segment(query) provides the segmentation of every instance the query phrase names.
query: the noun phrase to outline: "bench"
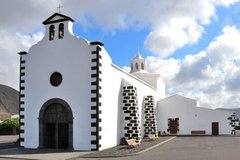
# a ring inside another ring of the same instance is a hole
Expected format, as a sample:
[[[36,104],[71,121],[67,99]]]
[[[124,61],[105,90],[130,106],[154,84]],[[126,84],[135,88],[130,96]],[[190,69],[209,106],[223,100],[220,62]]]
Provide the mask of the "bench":
[[[194,135],[205,135],[206,133],[206,131],[204,130],[195,130],[191,131],[191,134]]]
[[[135,139],[131,139],[127,140],[128,147],[129,146],[132,148],[138,147],[140,144],[140,143],[135,141]]]

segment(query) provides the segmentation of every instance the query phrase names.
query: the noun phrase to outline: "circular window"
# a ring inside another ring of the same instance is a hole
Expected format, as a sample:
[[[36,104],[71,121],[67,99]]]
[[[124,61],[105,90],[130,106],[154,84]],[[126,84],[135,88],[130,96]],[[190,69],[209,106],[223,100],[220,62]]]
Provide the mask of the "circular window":
[[[62,81],[62,76],[59,72],[55,72],[51,75],[50,80],[50,82],[52,86],[56,86],[55,87],[60,85]]]

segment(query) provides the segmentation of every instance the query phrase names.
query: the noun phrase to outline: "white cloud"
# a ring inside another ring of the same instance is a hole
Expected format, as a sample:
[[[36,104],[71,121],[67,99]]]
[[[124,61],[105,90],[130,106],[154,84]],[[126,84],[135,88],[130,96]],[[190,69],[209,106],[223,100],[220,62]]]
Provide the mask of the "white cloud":
[[[176,60],[172,58],[167,60],[151,56],[150,56],[146,58],[146,61],[148,69],[151,72],[155,72],[160,74],[166,81],[170,80],[178,73],[179,69],[179,62]]]
[[[234,26],[226,26],[222,29],[222,33],[212,41],[206,49],[194,55],[186,55],[183,59],[179,60],[173,59],[168,59],[162,60],[155,57],[148,58],[154,67],[150,67],[152,71],[161,72],[162,69],[168,71],[161,75],[166,78],[167,88],[170,94],[179,93],[192,98],[196,98],[199,102],[201,106],[216,108],[223,107],[239,107],[240,95],[240,88],[239,84],[240,80],[240,47],[238,43],[240,40],[240,29],[238,29]],[[164,68],[164,66],[168,66],[168,69]],[[162,64],[163,60],[166,63]]]
[[[239,1],[240,0],[215,0],[214,2],[217,4],[223,5],[227,7],[230,5],[235,3]]]
[[[141,27],[150,26],[151,30],[145,41],[145,47],[156,55],[162,57],[168,57],[176,50],[186,45],[190,45],[198,42],[204,32],[204,26],[210,23],[213,19],[217,20],[217,15],[215,15],[216,7],[221,5],[227,7],[235,3],[240,0],[203,0],[199,1],[185,0],[173,0],[169,1],[163,0],[133,0],[130,2],[127,0],[112,1],[108,0],[97,1],[89,0],[85,2],[73,0],[71,1],[64,1],[64,5],[72,9],[68,11],[76,16],[79,21],[81,21],[82,25],[86,27],[90,27],[96,24],[104,30],[111,31],[118,29],[138,28]]]
[[[146,47],[153,52],[158,56],[163,57],[167,57],[173,53],[173,52],[182,47],[188,44],[192,44],[198,41],[198,40],[201,36],[203,32],[203,27],[197,24],[193,19],[187,18],[173,18],[171,21],[167,22],[162,26],[156,26],[156,28],[150,33],[146,39],[145,44]]]
[[[127,72],[130,72],[131,68],[127,66],[123,66],[125,67],[121,68]]]
[[[43,33],[38,33],[31,35],[24,35],[20,33],[10,33],[6,31],[1,30],[0,33],[1,36],[0,43],[0,84],[3,84],[11,86],[16,89],[18,89],[19,65],[19,57],[18,52],[26,50],[27,51],[29,47],[38,41],[43,37]]]
[[[176,92],[199,99],[202,105],[209,105],[218,107],[225,106],[233,107],[239,104],[239,93],[240,89],[237,84],[239,80],[239,67],[240,63],[238,42],[240,41],[239,30],[235,27],[231,26],[227,26],[223,29],[221,34],[203,51],[195,55],[188,55],[182,60],[178,60],[171,58],[166,59],[176,50],[187,45],[190,45],[198,42],[204,32],[204,27],[213,20],[217,20],[216,7],[221,5],[227,7],[239,1],[240,0],[180,0],[173,0],[169,1],[165,0],[128,0],[120,0],[116,1],[108,0],[103,0],[99,1],[93,0],[82,1],[76,0],[66,1],[60,0],[43,0],[39,1],[33,0],[2,0],[0,7],[0,33],[1,37],[0,42],[0,83],[7,84],[18,89],[18,75],[19,57],[17,54],[19,51],[26,50],[42,36],[43,26],[39,24],[52,14],[57,11],[56,7],[60,4],[64,5],[63,13],[72,17],[79,22],[85,27],[99,27],[106,31],[110,32],[119,29],[123,30],[131,28],[136,29],[143,27],[149,27],[150,31],[145,40],[145,44],[146,48],[154,53],[158,57],[147,57],[148,66],[151,71],[156,71],[162,75],[167,81],[168,90],[171,92]],[[160,57],[166,57],[162,60]]]
[[[23,0],[25,1],[19,0],[1,0],[0,5],[0,19],[1,23],[0,26],[0,30],[5,29],[6,29],[12,32],[20,31],[26,33],[33,32],[37,30],[35,29],[39,29],[39,23],[44,22],[45,18],[52,14],[56,11],[56,7],[58,6],[59,2],[58,0],[50,0],[52,1],[46,0],[37,1],[35,0]]]

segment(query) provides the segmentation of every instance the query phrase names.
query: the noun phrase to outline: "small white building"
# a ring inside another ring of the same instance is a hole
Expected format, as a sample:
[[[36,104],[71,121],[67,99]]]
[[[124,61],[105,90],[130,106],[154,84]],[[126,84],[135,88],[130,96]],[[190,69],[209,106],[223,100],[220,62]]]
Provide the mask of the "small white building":
[[[158,101],[157,108],[157,116],[159,117],[157,120],[158,128],[165,132],[169,134],[188,135],[195,134],[218,135],[230,134],[230,130],[233,135],[235,131],[234,129],[235,123],[234,113],[230,111],[216,110],[198,107],[197,105],[197,101],[192,99],[187,98],[179,95],[173,95],[162,100]]]
[[[187,115],[189,108],[196,106],[193,100],[185,101],[183,103],[189,102],[191,106],[182,107],[182,113],[173,105],[178,103],[171,103],[164,100],[165,96],[165,85],[163,80],[159,74],[148,73],[144,59],[138,53],[131,63],[131,73],[125,71],[113,64],[111,59],[101,42],[97,41],[91,42],[73,35],[72,27],[74,20],[67,16],[56,13],[43,22],[46,29],[46,34],[37,44],[32,46],[28,52],[20,52],[20,145],[26,148],[71,148],[77,150],[101,150],[118,145],[122,139],[127,139],[134,138],[140,141],[149,134],[154,134],[158,135],[158,131],[169,131],[165,122],[170,118],[179,118],[179,129],[177,133],[182,134],[191,134],[191,130],[205,130],[208,135],[210,131],[209,125],[201,122],[219,122],[219,134],[231,134],[233,128],[230,123],[229,117],[233,113],[216,111],[196,108],[191,110],[191,116],[185,120],[182,116]],[[189,123],[192,117],[196,119],[195,114],[198,118],[196,126]],[[207,113],[203,118],[202,114],[203,111]],[[167,107],[164,102],[171,104]],[[218,118],[213,120],[213,115]]]

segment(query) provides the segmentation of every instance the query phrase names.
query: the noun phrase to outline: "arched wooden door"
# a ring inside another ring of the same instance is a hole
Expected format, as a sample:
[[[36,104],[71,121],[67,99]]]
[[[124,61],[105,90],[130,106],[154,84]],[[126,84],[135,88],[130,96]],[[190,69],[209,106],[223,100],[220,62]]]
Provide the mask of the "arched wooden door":
[[[65,149],[70,148],[72,148],[72,118],[73,120],[71,109],[68,107],[64,106],[64,104],[56,102],[49,104],[42,108],[40,115],[40,145],[38,145],[42,148],[57,148],[55,149],[61,148]]]

